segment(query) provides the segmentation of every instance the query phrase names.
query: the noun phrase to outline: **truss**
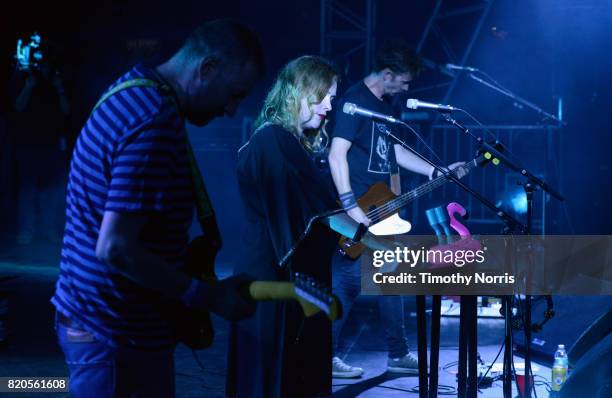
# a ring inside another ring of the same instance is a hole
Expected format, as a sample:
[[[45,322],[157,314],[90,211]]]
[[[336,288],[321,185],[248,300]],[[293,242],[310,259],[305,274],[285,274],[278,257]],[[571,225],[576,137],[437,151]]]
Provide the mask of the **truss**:
[[[376,13],[376,0],[349,1],[331,0],[321,0],[320,31],[320,53],[338,61],[344,68],[345,74],[356,80],[370,72],[375,49]]]

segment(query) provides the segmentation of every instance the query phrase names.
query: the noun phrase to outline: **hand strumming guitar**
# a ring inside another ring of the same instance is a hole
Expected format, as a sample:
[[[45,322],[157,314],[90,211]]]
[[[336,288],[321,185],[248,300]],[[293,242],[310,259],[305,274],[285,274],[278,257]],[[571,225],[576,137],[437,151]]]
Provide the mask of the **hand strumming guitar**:
[[[347,210],[347,214],[354,220],[358,223],[364,224],[364,225],[368,226],[370,225],[372,221],[368,218],[361,208],[357,206],[349,210]]]

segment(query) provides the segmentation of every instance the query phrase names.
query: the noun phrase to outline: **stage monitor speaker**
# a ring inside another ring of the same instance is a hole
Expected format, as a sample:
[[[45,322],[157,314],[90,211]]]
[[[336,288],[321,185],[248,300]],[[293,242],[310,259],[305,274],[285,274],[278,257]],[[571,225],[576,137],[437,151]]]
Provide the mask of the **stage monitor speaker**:
[[[554,355],[558,344],[565,344],[571,364],[577,362],[587,350],[612,332],[612,296],[553,296],[555,316],[546,323],[539,332],[532,332],[531,353],[534,359],[548,365],[552,364]],[[544,317],[544,313],[547,308],[546,299],[536,298],[532,307],[532,323],[540,323]],[[523,330],[514,330],[514,342],[519,352],[525,354],[525,343]]]
[[[612,355],[612,333],[604,338],[594,343],[575,364],[559,395],[560,398],[607,398],[612,397],[612,362],[610,358]]]

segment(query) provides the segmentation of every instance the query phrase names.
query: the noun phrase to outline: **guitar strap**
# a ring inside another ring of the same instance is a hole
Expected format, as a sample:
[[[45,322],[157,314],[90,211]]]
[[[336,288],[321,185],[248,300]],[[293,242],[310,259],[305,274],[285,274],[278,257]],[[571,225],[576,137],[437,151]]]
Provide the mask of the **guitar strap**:
[[[398,172],[396,173],[390,174],[390,181],[389,186],[392,192],[396,195],[400,195],[401,193],[401,182],[400,173]]]
[[[197,217],[204,234],[208,234],[209,223],[206,222],[209,218],[214,216],[214,211],[201,174],[190,142],[185,130],[187,149],[187,154],[190,165],[192,181],[196,205]],[[176,107],[181,118],[183,117],[179,104],[173,89],[166,84],[151,79],[143,78],[136,78],[120,83],[105,93],[100,99],[92,110],[91,114],[105,101],[110,97],[119,92],[126,89],[136,87],[152,87],[158,90],[164,99],[172,101]],[[216,226],[216,222],[212,225]]]
[[[391,169],[389,175],[389,187],[394,194],[398,195],[402,195],[402,181],[400,177],[400,170],[399,165],[395,156],[395,144],[390,142],[389,154],[391,161]],[[387,132],[391,132],[388,130],[387,128]]]

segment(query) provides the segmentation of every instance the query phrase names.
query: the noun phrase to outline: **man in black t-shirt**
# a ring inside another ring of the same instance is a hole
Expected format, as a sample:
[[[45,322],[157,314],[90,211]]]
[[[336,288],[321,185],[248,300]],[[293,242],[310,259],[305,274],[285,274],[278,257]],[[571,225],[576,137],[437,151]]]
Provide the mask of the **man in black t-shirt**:
[[[329,159],[332,172],[344,172],[341,164],[330,163],[335,159],[341,160],[346,159],[350,180],[350,187],[357,198],[361,197],[372,184],[381,181],[389,184],[389,175],[398,173],[398,165],[392,140],[386,135],[386,131],[390,131],[401,139],[404,139],[402,130],[393,125],[374,119],[360,116],[350,115],[338,110],[335,115],[336,119],[335,128],[333,132],[332,156],[338,155]],[[347,103],[353,103],[361,107],[383,114],[393,115],[393,109],[388,97],[378,98],[366,84],[367,78],[349,88],[339,103],[340,107]],[[344,187],[342,179],[334,178],[337,187]],[[355,212],[354,216],[358,220],[364,221]]]
[[[392,125],[370,118],[345,114],[342,110],[345,103],[354,103],[361,107],[384,114],[393,114],[393,108],[389,101],[390,97],[408,90],[408,83],[419,73],[420,65],[417,55],[403,45],[392,45],[385,48],[377,55],[375,69],[361,81],[349,88],[336,107],[336,120],[329,157],[330,170],[342,204],[348,215],[358,222],[369,226],[371,221],[357,205],[356,199],[363,195],[371,185],[381,181],[391,185],[393,191],[399,195],[399,178],[390,178],[399,172],[399,167],[431,178],[436,169],[406,149],[392,141],[385,133],[387,129],[404,141],[403,132]],[[333,324],[334,357],[332,363],[334,377],[360,377],[364,369],[351,366],[342,361],[337,352],[339,336],[353,302],[360,290],[360,269],[359,260],[354,261],[338,252],[332,261],[333,289],[343,305],[343,318]],[[409,353],[404,328],[403,300],[401,296],[381,296],[378,298],[380,314],[388,346],[387,371],[401,373],[418,373],[417,359]],[[460,163],[449,166],[454,169]]]

